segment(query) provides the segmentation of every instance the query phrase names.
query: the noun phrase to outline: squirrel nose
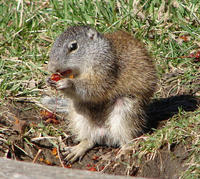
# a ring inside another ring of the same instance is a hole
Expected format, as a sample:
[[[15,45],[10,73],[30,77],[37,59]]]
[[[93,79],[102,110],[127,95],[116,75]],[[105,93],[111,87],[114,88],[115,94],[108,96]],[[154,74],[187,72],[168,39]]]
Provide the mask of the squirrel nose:
[[[48,64],[48,71],[52,73],[56,73],[59,72],[59,68],[58,67],[55,63],[50,60]]]

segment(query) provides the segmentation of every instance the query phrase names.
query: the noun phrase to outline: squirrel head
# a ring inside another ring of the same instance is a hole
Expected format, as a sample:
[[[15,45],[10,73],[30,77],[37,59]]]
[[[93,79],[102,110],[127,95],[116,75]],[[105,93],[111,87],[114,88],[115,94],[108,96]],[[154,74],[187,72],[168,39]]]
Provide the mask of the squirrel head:
[[[48,70],[53,73],[57,72],[61,73],[67,70],[70,70],[78,75],[81,75],[81,73],[87,73],[92,70],[94,72],[103,66],[102,69],[106,70],[106,68],[112,68],[113,59],[113,55],[111,45],[109,41],[101,34],[93,28],[89,26],[72,26],[63,32],[55,41],[51,50],[50,55],[50,60],[48,66]]]

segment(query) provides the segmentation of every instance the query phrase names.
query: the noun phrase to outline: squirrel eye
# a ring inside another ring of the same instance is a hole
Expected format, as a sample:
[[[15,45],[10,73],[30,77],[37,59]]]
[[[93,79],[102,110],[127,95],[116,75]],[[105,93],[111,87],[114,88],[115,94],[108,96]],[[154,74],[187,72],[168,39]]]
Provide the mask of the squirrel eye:
[[[78,47],[77,42],[73,42],[68,46],[70,47],[68,47],[70,52],[71,52],[77,49]]]

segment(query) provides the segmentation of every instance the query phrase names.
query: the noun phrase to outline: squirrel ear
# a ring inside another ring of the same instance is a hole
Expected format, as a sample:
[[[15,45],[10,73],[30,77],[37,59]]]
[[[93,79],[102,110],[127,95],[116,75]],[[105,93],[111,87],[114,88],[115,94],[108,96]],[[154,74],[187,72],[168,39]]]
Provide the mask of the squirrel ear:
[[[98,34],[99,33],[95,30],[90,28],[87,33],[87,36],[92,40],[96,39]]]

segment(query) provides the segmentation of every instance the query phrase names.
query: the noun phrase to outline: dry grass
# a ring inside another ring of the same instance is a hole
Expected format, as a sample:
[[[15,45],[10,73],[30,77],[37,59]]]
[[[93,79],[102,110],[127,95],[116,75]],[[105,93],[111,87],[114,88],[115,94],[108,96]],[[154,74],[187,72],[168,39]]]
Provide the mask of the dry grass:
[[[0,142],[4,146],[6,156],[10,152],[14,154],[13,148],[13,144],[5,134],[13,135],[13,129],[10,127],[14,119],[10,118],[7,112],[10,105],[17,107],[10,101],[24,101],[35,102],[47,89],[45,83],[45,79],[48,73],[45,68],[48,61],[48,52],[55,37],[63,31],[68,26],[76,24],[89,24],[96,27],[100,32],[109,32],[118,29],[123,29],[130,32],[143,41],[154,57],[160,81],[158,90],[155,96],[156,99],[163,98],[169,98],[172,96],[189,94],[200,97],[200,64],[199,59],[187,58],[192,53],[196,53],[200,48],[200,4],[199,0],[174,0],[164,1],[166,0],[138,1],[134,0],[124,1],[79,1],[75,0],[63,1],[59,0],[45,1],[12,0],[8,1],[2,0],[0,4],[0,47],[0,106],[1,116],[0,131]],[[188,158],[184,165],[187,169],[180,176],[180,178],[198,178],[199,170],[199,135],[200,137],[199,128],[200,110],[198,106],[193,111],[188,112],[183,109],[181,109],[166,119],[169,119],[161,128],[157,129],[151,134],[147,134],[135,140],[121,151],[118,156],[113,158],[113,152],[102,157],[102,161],[107,164],[107,168],[120,166],[124,165],[126,169],[126,174],[130,174],[133,169],[139,167],[143,161],[153,160],[159,153],[163,146],[167,146],[168,152],[173,145],[184,144],[188,153]],[[63,129],[40,123],[39,125],[30,127],[26,134],[21,136],[20,140],[24,140],[30,150],[35,146],[30,139],[40,136],[55,137],[60,135],[66,137]],[[23,109],[22,111],[27,113],[37,107],[30,106]],[[26,154],[26,150],[19,146],[22,153]],[[34,154],[27,154],[33,159]],[[128,162],[123,162],[125,157]]]

